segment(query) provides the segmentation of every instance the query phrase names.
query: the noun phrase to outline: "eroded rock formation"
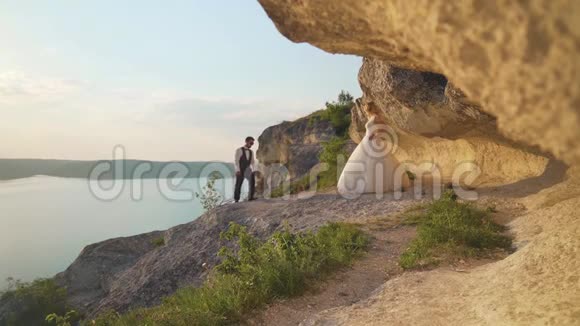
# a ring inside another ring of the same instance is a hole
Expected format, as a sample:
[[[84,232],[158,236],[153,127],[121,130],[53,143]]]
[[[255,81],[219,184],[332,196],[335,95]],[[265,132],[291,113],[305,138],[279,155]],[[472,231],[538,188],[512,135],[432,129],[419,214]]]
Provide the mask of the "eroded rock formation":
[[[317,112],[293,121],[288,121],[266,128],[258,138],[259,148],[256,153],[257,158],[262,165],[258,181],[258,190],[266,189],[265,182],[270,188],[275,188],[281,184],[287,176],[292,181],[309,173],[313,167],[319,163],[319,155],[323,149],[323,143],[328,141],[338,136],[330,120],[316,117]],[[349,153],[355,149],[355,143],[349,140],[345,145],[345,151]]]
[[[432,166],[436,165],[443,183],[458,181],[459,175],[466,175],[477,166],[480,172],[477,178],[469,182],[469,186],[496,185],[516,182],[524,179],[541,175],[549,160],[536,149],[521,143],[516,143],[502,136],[497,129],[496,119],[483,111],[481,107],[469,101],[461,91],[449,83],[443,75],[395,67],[382,60],[365,58],[359,73],[359,82],[364,95],[355,108],[350,132],[351,138],[357,140],[361,138],[366,118],[362,103],[374,102],[387,124],[395,129],[397,145],[394,155],[399,161],[406,165],[406,169],[418,175],[430,176]]]
[[[318,163],[318,156],[322,149],[322,142],[328,141],[332,138],[336,136],[335,130],[329,120],[310,119],[309,117],[304,117],[292,122],[288,121],[266,128],[258,138],[259,144],[259,148],[256,153],[258,161],[265,165],[269,165],[277,163],[282,164],[287,168],[291,179],[293,179],[307,173],[312,167]]]
[[[580,174],[577,165],[580,160],[580,24],[580,2],[538,0],[505,2],[480,0],[465,1],[377,0],[360,1],[338,0],[258,0],[283,35],[296,42],[308,42],[328,52],[354,54],[367,58],[359,76],[365,99],[378,102],[382,108],[382,117],[398,130],[401,153],[397,154],[399,160],[434,160],[445,170],[460,160],[467,159],[481,163],[489,183],[505,184],[527,178],[526,183],[535,182],[533,176],[543,173],[548,160],[538,149],[566,162],[570,167],[565,181],[540,192],[528,192],[524,183],[517,183],[510,187],[512,199],[523,203],[529,211],[510,224],[519,250],[504,260],[483,266],[467,274],[444,270],[422,273],[410,273],[386,283],[383,288],[366,301],[352,306],[334,309],[303,324],[308,325],[381,325],[385,323],[427,325],[437,324],[476,325],[518,324],[575,324],[580,316],[579,239],[578,215]],[[366,117],[360,108],[353,115],[352,138],[356,140]]]
[[[363,92],[362,102],[375,102],[380,110],[387,123],[410,133],[428,136],[434,135],[449,138],[457,138],[466,134],[473,133],[474,129],[483,130],[483,134],[496,134],[496,119],[486,113],[478,106],[469,102],[461,91],[451,85],[443,75],[434,73],[417,71],[396,67],[383,60],[369,58],[365,58],[358,77],[360,86]],[[355,128],[359,130],[364,129],[364,120],[362,129],[360,123]]]
[[[471,102],[481,105],[483,110],[497,118],[498,130],[511,139],[540,147],[569,163],[580,161],[580,148],[576,145],[580,135],[580,59],[580,29],[578,25],[580,3],[576,1],[556,1],[540,0],[501,2],[481,0],[465,1],[404,1],[372,0],[368,1],[328,0],[258,0],[262,5],[281,33],[294,42],[307,42],[332,53],[346,53],[378,58],[398,67],[442,74],[454,85],[463,91]]]

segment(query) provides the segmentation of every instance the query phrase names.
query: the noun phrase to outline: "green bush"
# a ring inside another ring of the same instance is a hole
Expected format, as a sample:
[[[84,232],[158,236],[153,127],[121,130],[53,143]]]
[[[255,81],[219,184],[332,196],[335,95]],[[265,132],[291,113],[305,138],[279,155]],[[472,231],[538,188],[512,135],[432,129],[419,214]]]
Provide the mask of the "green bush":
[[[342,171],[338,164],[337,158],[342,155],[345,159],[345,163],[348,158],[348,154],[345,149],[346,138],[342,137],[335,137],[327,142],[322,143],[323,149],[319,156],[319,162],[328,164],[328,170],[320,173],[318,182],[318,186],[320,189],[337,185],[338,177]]]
[[[221,239],[230,242],[230,246],[224,247],[219,251],[222,261],[201,288],[186,288],[165,299],[163,304],[152,308],[136,310],[121,316],[111,313],[88,324],[105,326],[128,325],[226,325],[239,324],[247,313],[266,304],[274,299],[289,297],[301,294],[311,282],[324,276],[339,267],[347,265],[367,246],[369,239],[365,234],[349,224],[333,223],[322,227],[315,233],[310,232],[297,234],[286,231],[277,232],[265,241],[261,241],[248,233],[245,227],[232,223],[227,231],[221,234]]]
[[[326,109],[318,111],[309,116],[309,126],[318,121],[325,120],[330,121],[335,130],[337,136],[344,137],[347,133],[351,123],[351,110],[354,105],[353,97],[347,92],[343,90],[338,96],[338,101],[326,102]]]
[[[77,318],[78,316],[77,312],[74,310],[72,310],[68,312],[63,316],[59,315],[55,313],[49,314],[45,319],[47,323],[56,325],[57,326],[71,326]]]
[[[325,121],[329,120],[328,117],[327,113],[325,109],[321,109],[312,113],[308,116],[307,115],[308,122],[308,126],[311,127],[316,123],[320,121]]]
[[[200,201],[201,204],[205,211],[211,210],[221,205],[224,201],[224,199],[220,192],[216,189],[215,184],[219,177],[215,175],[211,175],[208,179],[206,185],[202,189],[201,193],[196,191],[195,195]]]
[[[400,258],[400,266],[406,269],[437,263],[439,258],[435,257],[441,254],[467,256],[481,254],[483,250],[496,248],[509,249],[511,245],[511,239],[500,233],[506,229],[491,220],[487,212],[479,209],[468,203],[461,203],[456,201],[453,191],[448,191],[438,200],[434,201],[427,206],[425,213],[420,215],[414,214],[411,222],[418,224],[417,236]]]
[[[326,103],[326,112],[328,119],[331,123],[335,130],[336,134],[340,136],[344,136],[347,132],[349,128],[351,122],[351,118],[350,111],[353,106],[349,104],[331,103]]]
[[[8,290],[4,291],[0,296],[0,301],[7,302],[13,309],[4,322],[7,326],[40,325],[49,325],[45,319],[47,315],[54,313],[64,315],[69,309],[66,303],[66,290],[60,287],[51,279],[40,279],[30,282],[23,282],[16,280],[9,279],[9,285]]]

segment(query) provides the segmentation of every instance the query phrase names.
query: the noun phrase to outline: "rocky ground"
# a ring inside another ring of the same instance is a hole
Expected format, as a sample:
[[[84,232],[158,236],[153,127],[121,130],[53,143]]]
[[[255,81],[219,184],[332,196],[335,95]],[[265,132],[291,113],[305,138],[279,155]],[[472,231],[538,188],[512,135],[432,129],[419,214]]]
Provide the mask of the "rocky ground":
[[[489,261],[461,261],[430,271],[403,272],[397,264],[398,258],[414,235],[414,228],[400,225],[401,212],[427,199],[416,199],[413,192],[406,192],[401,200],[395,200],[389,193],[379,200],[373,195],[365,195],[355,200],[347,200],[333,193],[320,193],[310,197],[303,193],[288,199],[261,200],[221,206],[192,222],[169,229],[131,237],[112,239],[86,247],[73,264],[56,278],[60,284],[67,287],[71,304],[89,316],[111,309],[122,312],[137,307],[154,305],[180,287],[202,283],[208,272],[218,261],[216,254],[221,245],[219,234],[232,221],[246,226],[254,234],[263,238],[286,225],[295,231],[312,230],[332,220],[356,223],[374,237],[370,251],[350,268],[341,270],[303,296],[274,303],[250,317],[249,325],[346,325],[383,325],[386,318],[397,324],[427,324],[431,321],[474,324],[491,324],[505,320],[529,321],[536,320],[568,322],[580,315],[569,305],[580,300],[580,283],[576,269],[554,272],[563,264],[578,263],[578,226],[570,221],[578,205],[579,186],[574,171],[565,174],[565,166],[554,162],[542,176],[505,186],[478,189],[478,205],[495,208],[494,218],[500,223],[509,225],[515,237],[516,253],[494,264]],[[518,308],[529,304],[526,296],[541,296],[552,292],[550,313],[518,315]],[[551,278],[557,277],[560,287],[549,291],[533,277],[544,274]],[[529,275],[515,276],[509,270],[524,265]],[[556,234],[568,241],[554,247],[549,245]],[[519,292],[510,294],[500,291],[507,284],[518,287]],[[547,257],[551,257],[552,264],[541,263]],[[552,222],[542,216],[555,216]]]
[[[397,158],[402,162],[436,162],[445,177],[464,161],[477,162],[484,179],[477,187],[492,200],[525,208],[518,217],[509,223],[518,250],[504,260],[475,268],[468,273],[457,273],[441,270],[424,273],[407,273],[388,281],[368,299],[356,304],[323,312],[311,323],[320,325],[579,325],[580,316],[580,226],[577,213],[580,202],[579,140],[580,102],[580,36],[578,32],[579,2],[562,0],[500,1],[391,1],[377,0],[359,1],[337,0],[258,0],[282,34],[294,42],[307,42],[331,53],[355,54],[367,58],[359,76],[363,99],[380,103],[380,116],[392,127],[401,130]],[[549,158],[560,159],[571,168],[559,168],[560,177],[541,185],[542,174]],[[369,114],[360,109],[352,115],[355,127],[365,121]],[[441,98],[442,78],[417,72],[441,74],[448,82]],[[431,99],[423,101],[423,94]],[[356,141],[356,132],[350,137]]]
[[[507,223],[514,238],[517,250],[506,258],[496,262],[463,268],[459,271],[452,268],[440,268],[425,272],[409,272],[387,281],[366,299],[323,311],[303,321],[302,325],[383,325],[387,324],[397,325],[577,325],[580,320],[580,277],[578,271],[580,267],[580,229],[575,221],[580,203],[580,186],[577,171],[569,171],[566,176],[548,171],[543,178],[532,179],[512,185],[480,191],[480,204],[495,206],[499,212],[495,214],[496,219]]]
[[[373,238],[369,252],[354,263],[352,267],[341,270],[302,296],[274,302],[264,310],[256,312],[246,324],[251,325],[350,325],[350,320],[334,316],[344,310],[354,310],[369,306],[384,289],[387,284],[396,283],[398,278],[414,275],[413,282],[405,285],[409,288],[404,289],[388,302],[380,302],[383,310],[396,301],[404,291],[413,291],[415,287],[422,283],[423,278],[441,273],[458,274],[470,274],[477,268],[505,258],[508,254],[502,251],[484,258],[467,258],[459,259],[440,265],[435,270],[405,271],[398,264],[399,257],[416,234],[416,227],[402,224],[404,214],[400,210],[381,216],[358,216],[347,219],[348,222],[359,223],[361,228]],[[483,208],[494,207],[492,218],[498,223],[507,225],[526,213],[526,207],[515,199],[524,193],[536,191],[550,182],[556,176],[552,174],[536,180],[530,180],[522,186],[516,185],[479,190],[480,197],[475,204]],[[379,325],[385,325],[384,319],[377,318],[373,323]],[[414,324],[419,321],[412,320],[407,324]],[[429,324],[429,319],[423,321]],[[385,314],[381,318],[388,318]]]
[[[262,200],[225,205],[203,215],[195,221],[174,227],[166,231],[159,231],[131,237],[112,239],[86,247],[72,265],[65,271],[56,277],[59,284],[67,287],[71,305],[91,316],[110,309],[122,312],[135,307],[150,306],[159,303],[163,297],[172,293],[180,287],[192,284],[200,284],[205,278],[209,269],[218,262],[217,251],[224,244],[219,241],[219,234],[232,222],[247,226],[251,233],[263,238],[287,225],[292,229],[298,231],[314,229],[329,221],[359,221],[384,216],[400,211],[416,202],[408,192],[401,200],[394,201],[388,194],[380,200],[369,194],[355,200],[344,199],[334,194],[317,194],[309,198],[301,198]],[[158,245],[159,239],[163,239],[163,245]]]

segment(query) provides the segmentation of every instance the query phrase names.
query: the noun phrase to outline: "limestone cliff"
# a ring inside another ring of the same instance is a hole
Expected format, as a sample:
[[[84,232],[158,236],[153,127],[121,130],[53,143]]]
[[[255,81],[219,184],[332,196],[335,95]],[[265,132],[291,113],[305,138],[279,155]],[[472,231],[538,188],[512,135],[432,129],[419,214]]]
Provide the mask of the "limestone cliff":
[[[580,2],[563,0],[497,1],[474,0],[470,1],[373,0],[365,1],[333,0],[258,0],[281,33],[294,42],[308,42],[328,52],[354,54],[367,57],[358,77],[366,100],[377,102],[381,108],[381,115],[399,134],[400,153],[396,154],[400,161],[433,161],[447,174],[461,160],[475,161],[483,170],[481,184],[512,184],[511,188],[529,211],[511,224],[519,250],[504,260],[483,266],[467,274],[441,270],[424,273],[410,273],[388,282],[367,301],[348,307],[334,309],[303,324],[310,325],[384,325],[384,323],[425,325],[440,324],[466,325],[531,324],[569,325],[578,323],[580,298],[579,267],[580,232],[577,210],[579,203],[580,117]],[[537,193],[526,190],[522,180],[532,181],[544,173],[551,154],[571,166],[564,182]],[[356,140],[366,117],[364,111],[353,112],[352,138]]]
[[[319,155],[323,150],[323,143],[344,135],[339,135],[335,127],[329,119],[323,115],[324,111],[320,110],[294,121],[288,121],[266,128],[258,138],[259,148],[256,153],[258,161],[263,165],[261,170],[262,174],[258,181],[258,189],[263,191],[264,183],[263,177],[267,178],[269,187],[274,188],[280,185],[284,177],[289,177],[291,181],[295,180],[309,173],[313,167],[319,163]],[[356,144],[348,139],[344,145],[345,153],[351,153],[354,149]],[[287,176],[280,174],[287,168]]]
[[[359,73],[359,81],[364,94],[352,111],[351,138],[358,142],[367,116],[361,105],[370,101],[377,103],[381,116],[398,134],[398,149],[395,154],[400,162],[434,162],[447,180],[459,162],[475,162],[483,171],[475,185],[494,186],[481,188],[482,194],[524,206],[524,212],[509,224],[517,250],[505,259],[466,271],[444,269],[410,272],[388,281],[367,300],[327,311],[303,324],[308,325],[463,325],[576,325],[580,317],[580,225],[577,218],[580,201],[580,148],[578,144],[580,133],[580,2],[561,0],[498,1],[344,0],[259,0],[282,34],[297,42],[308,42],[326,51],[355,54],[366,57]],[[286,222],[295,230],[311,229],[325,222],[364,216],[370,217],[397,211],[413,202],[402,204],[390,198],[379,201],[369,198],[350,200],[327,194],[307,199],[260,201],[224,206],[205,214],[196,221],[159,232],[107,241],[87,247],[72,265],[55,279],[69,290],[71,303],[90,315],[112,308],[120,311],[158,303],[162,297],[185,285],[198,284],[217,261],[218,235],[231,220],[247,226],[252,233],[264,238]],[[321,142],[335,136],[329,121],[304,118],[268,128],[260,137],[260,148],[257,155],[261,163],[286,163],[292,176],[300,176],[315,164]],[[164,246],[155,246],[152,241],[164,237]],[[565,161],[570,167],[557,163],[555,159]]]
[[[499,109],[509,107],[506,101],[538,92],[535,86],[513,80],[509,85],[514,96],[507,94],[509,88],[501,78],[513,79],[502,71],[491,77],[488,71],[482,72],[476,69],[480,57],[492,57],[500,44],[493,37],[476,42],[473,37],[461,35],[466,31],[457,27],[457,46],[475,56],[461,57],[451,63],[446,55],[456,54],[452,49],[453,41],[444,39],[450,32],[447,21],[440,22],[441,26],[431,20],[419,23],[416,17],[422,13],[436,21],[456,9],[459,16],[463,12],[473,15],[474,21],[457,16],[458,20],[470,27],[481,19],[474,11],[486,9],[488,5],[475,3],[472,8],[465,4],[431,3],[418,3],[415,7],[404,3],[384,1],[359,2],[337,1],[332,3],[323,1],[265,1],[260,1],[281,32],[293,41],[307,41],[327,51],[366,55],[359,73],[359,82],[364,94],[353,111],[350,135],[355,142],[361,140],[367,115],[363,108],[366,102],[374,102],[379,109],[381,117],[397,133],[395,158],[404,165],[406,170],[430,179],[435,168],[443,183],[448,183],[470,173],[479,175],[466,183],[470,186],[492,186],[516,182],[541,175],[545,169],[552,154],[558,154],[561,159],[573,159],[569,155],[549,146],[562,144],[534,136],[538,129],[536,117],[545,109],[527,102],[526,108],[517,108],[521,113],[514,116]],[[576,111],[565,109],[571,117],[561,119],[566,124],[575,119]],[[484,88],[496,96],[477,97]],[[453,63],[471,72],[467,77],[461,69],[453,69]],[[566,129],[559,139],[574,138]],[[427,56],[422,52],[427,45],[434,55]],[[482,78],[472,92],[470,88],[478,77]],[[519,65],[530,63],[516,55]],[[500,33],[496,25],[487,33]],[[489,59],[489,64],[495,63],[504,67],[504,63]],[[496,20],[508,19],[502,13]],[[436,35],[440,43],[431,44]],[[561,84],[563,88],[571,88],[569,84]],[[541,126],[546,132],[552,127]],[[402,26],[409,21],[415,25]],[[539,117],[544,121],[549,114]],[[522,137],[519,131],[531,137]],[[443,57],[448,65],[442,66]],[[551,122],[561,122],[559,117]],[[419,31],[430,34],[418,35]],[[430,13],[425,7],[436,11]],[[449,74],[457,71],[459,76]],[[569,96],[561,101],[570,101]],[[524,74],[516,77],[526,78]]]
[[[548,158],[535,148],[506,138],[498,131],[496,119],[482,110],[481,106],[469,101],[461,91],[449,83],[445,77],[439,74],[417,71],[395,67],[384,61],[365,58],[359,74],[359,81],[363,94],[362,103],[374,102],[387,124],[396,128],[398,146],[394,154],[400,162],[407,165],[407,170],[420,174],[427,172],[426,167],[421,168],[421,163],[431,163],[436,165],[444,182],[452,182],[454,171],[459,171],[465,162],[475,163],[482,173],[474,180],[470,182],[469,186],[496,185],[516,182],[531,177],[536,177],[542,174],[548,162]],[[366,117],[361,105],[357,105],[354,110],[350,133],[351,137],[356,140],[360,139]]]
[[[286,121],[276,125],[266,128],[258,138],[259,148],[256,153],[257,158],[262,164],[267,165],[277,163],[285,165],[292,179],[299,177],[307,173],[312,167],[318,163],[318,156],[322,149],[322,142],[328,141],[337,135],[330,121],[323,119],[312,119],[308,116],[291,122]]]
[[[347,53],[380,59],[402,68],[443,74],[456,87],[465,93],[470,102],[480,105],[482,110],[496,117],[499,130],[511,139],[538,146],[569,163],[577,162],[580,158],[580,148],[576,147],[580,134],[578,126],[580,119],[580,29],[578,25],[580,2],[563,0],[558,1],[540,0],[503,2],[482,0],[464,1],[395,1],[381,0],[359,1],[337,0],[333,1],[307,0],[258,0],[262,5],[281,33],[295,42],[308,42],[331,53]]]
[[[365,58],[359,73],[359,81],[363,94],[363,102],[374,101],[388,123],[408,132],[428,136],[435,135],[450,138],[456,138],[474,131],[476,129],[489,134],[496,131],[496,119],[482,110],[478,105],[468,102],[463,93],[448,82],[446,77],[440,74],[417,71],[397,67],[379,59]]]

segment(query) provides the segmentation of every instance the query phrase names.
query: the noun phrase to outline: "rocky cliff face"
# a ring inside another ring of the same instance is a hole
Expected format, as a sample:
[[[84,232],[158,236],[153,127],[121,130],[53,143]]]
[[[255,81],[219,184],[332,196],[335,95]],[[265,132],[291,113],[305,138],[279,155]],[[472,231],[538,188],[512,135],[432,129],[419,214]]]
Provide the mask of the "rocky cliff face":
[[[277,163],[285,165],[292,179],[306,174],[312,167],[318,163],[318,156],[322,149],[322,142],[328,141],[337,135],[330,121],[319,119],[312,119],[309,117],[304,117],[292,122],[286,121],[267,128],[263,132],[258,138],[259,148],[256,153],[257,158],[263,165],[269,165]]]
[[[425,160],[437,163],[445,174],[452,171],[454,165],[463,160],[475,162],[484,170],[480,184],[506,184],[524,180],[532,181],[544,171],[551,155],[571,166],[564,182],[534,194],[516,188],[529,212],[511,224],[519,250],[500,262],[483,266],[468,274],[442,270],[426,273],[411,273],[389,282],[369,300],[352,306],[329,311],[306,325],[382,325],[386,319],[393,324],[429,325],[434,323],[463,325],[530,324],[575,324],[580,314],[577,305],[580,299],[578,278],[580,238],[576,209],[580,200],[578,164],[580,160],[580,33],[580,2],[538,0],[505,2],[480,0],[466,1],[375,0],[363,1],[333,0],[258,0],[283,35],[296,42],[307,42],[329,52],[354,54],[366,57],[359,78],[365,99],[380,103],[381,115],[399,134],[400,152],[395,154],[400,161],[418,162]],[[356,140],[367,116],[360,110],[353,114],[352,138]]]
[[[351,137],[357,142],[367,117],[362,107],[364,101],[377,102],[383,117],[399,134],[399,150],[395,153],[400,162],[436,162],[447,178],[459,162],[476,162],[484,171],[478,182],[482,185],[504,185],[485,189],[499,198],[506,197],[525,206],[526,212],[509,224],[518,250],[504,260],[481,266],[465,273],[447,269],[408,273],[387,282],[366,301],[325,312],[305,325],[384,325],[387,320],[390,324],[413,325],[451,324],[456,325],[527,325],[532,324],[577,325],[580,314],[580,225],[577,218],[580,201],[579,137],[580,107],[580,2],[560,0],[500,1],[340,0],[259,0],[282,34],[297,42],[308,42],[330,52],[357,54],[366,57],[358,78],[365,94],[352,112]],[[352,216],[388,214],[384,209],[397,201],[351,200],[322,195],[310,199],[291,201],[261,201],[221,207],[193,222],[164,231],[128,238],[111,240],[87,247],[72,266],[56,278],[69,289],[71,303],[90,314],[112,308],[123,311],[136,306],[153,304],[182,285],[199,283],[207,271],[202,265],[211,266],[217,262],[218,235],[231,220],[249,226],[252,233],[264,237],[279,227],[287,218],[294,229],[309,229],[329,220],[340,220]],[[297,175],[309,169],[320,149],[316,144],[333,136],[330,124],[311,125],[304,119],[268,128],[260,138],[258,157],[263,163],[289,163],[291,173]],[[540,183],[542,190],[528,186],[547,176],[548,157],[553,156],[571,166],[565,174],[565,166],[558,165],[556,183]],[[164,237],[165,245],[157,248],[151,242],[159,237]]]
[[[580,9],[580,3],[573,1],[554,1],[542,0],[503,2],[479,0],[454,2],[446,1],[397,1],[375,0],[368,1],[258,0],[262,5],[281,33],[295,42],[308,42],[331,53],[349,53],[382,60],[401,68],[442,74],[457,88],[464,92],[468,100],[481,106],[482,110],[496,117],[499,131],[511,139],[540,147],[569,163],[577,162],[580,158],[580,149],[576,145],[579,138],[580,106],[580,29],[577,22]]]
[[[534,147],[507,139],[498,131],[496,119],[483,111],[482,107],[468,100],[463,92],[449,83],[445,77],[439,74],[417,71],[396,67],[382,60],[365,58],[359,73],[359,82],[364,95],[359,103],[374,102],[387,124],[394,127],[398,137],[397,149],[394,153],[398,160],[407,166],[407,170],[411,171],[418,175],[429,173],[430,165],[421,165],[428,162],[436,165],[444,182],[451,182],[455,171],[460,171],[467,161],[474,164],[479,168],[481,174],[474,180],[469,182],[469,186],[497,185],[516,182],[531,177],[536,177],[542,174],[549,159]],[[352,139],[361,139],[366,117],[362,105],[356,105],[350,132]]]
[[[437,136],[449,138],[456,138],[478,129],[491,133],[496,131],[496,119],[482,110],[479,106],[469,102],[461,91],[450,84],[445,76],[436,73],[416,71],[397,67],[379,59],[365,58],[359,73],[359,81],[363,94],[363,102],[375,102],[380,110],[386,122],[410,133],[428,136]]]
[[[479,173],[478,177],[466,183],[472,186],[492,186],[516,182],[541,175],[547,166],[551,154],[561,154],[560,159],[573,159],[560,150],[561,142],[538,139],[533,130],[538,130],[537,119],[545,120],[550,114],[535,118],[546,109],[527,102],[524,109],[509,101],[515,98],[531,96],[538,91],[534,85],[522,85],[521,80],[527,78],[526,73],[517,76],[507,75],[503,69],[492,77],[486,69],[493,69],[493,63],[503,67],[508,62],[518,61],[518,65],[530,64],[524,57],[494,58],[498,47],[506,45],[496,39],[500,33],[513,34],[512,30],[502,31],[497,25],[487,32],[486,39],[477,41],[476,36],[462,35],[482,19],[478,12],[493,9],[484,4],[455,4],[441,3],[417,4],[382,1],[369,2],[279,1],[260,1],[281,32],[293,41],[307,41],[327,51],[367,55],[359,72],[359,82],[364,94],[353,111],[350,135],[355,142],[361,140],[367,118],[363,109],[364,103],[373,101],[380,110],[380,116],[397,132],[397,151],[393,154],[408,170],[418,175],[431,175],[434,165],[444,184],[458,178],[458,172]],[[541,126],[545,131],[554,130],[577,119],[575,110],[566,109],[566,116],[551,119],[561,125],[551,127]],[[466,53],[454,62],[447,56],[458,56],[453,46],[457,46]],[[505,28],[510,18],[502,13],[497,18]],[[481,68],[479,59],[489,57],[489,67]],[[450,25],[447,20],[453,11],[457,12],[456,22]],[[421,22],[415,17],[432,17],[433,21]],[[516,115],[503,112],[510,107],[519,111]],[[574,139],[574,135],[560,135],[559,139]],[[569,90],[571,97],[561,99],[567,101],[574,97],[575,91]],[[480,96],[484,90],[494,96]],[[455,25],[461,23],[470,28],[461,28]],[[463,13],[470,13],[467,18],[459,17]],[[457,33],[453,40],[444,38]],[[386,18],[376,13],[390,13]],[[531,137],[522,137],[519,131]],[[471,72],[467,77],[463,69]],[[560,86],[570,88],[569,83]]]
[[[328,141],[338,136],[336,130],[328,119],[320,118],[319,111],[310,115],[291,122],[287,121],[267,128],[258,138],[259,148],[256,154],[257,158],[263,166],[261,178],[258,179],[258,189],[263,191],[264,177],[268,179],[269,187],[274,188],[282,183],[284,176],[279,173],[287,169],[287,175],[292,181],[308,174],[314,166],[319,163],[319,155],[323,149],[323,143]],[[355,146],[354,142],[348,141],[345,145],[346,152],[351,153]]]
[[[276,200],[245,202],[234,205],[221,206],[192,222],[174,227],[165,231],[158,231],[130,237],[111,239],[88,246],[82,251],[77,259],[62,273],[56,276],[57,283],[67,288],[68,300],[73,307],[91,317],[112,309],[122,313],[132,308],[148,306],[160,303],[163,297],[175,292],[178,288],[202,283],[208,272],[220,260],[216,253],[223,244],[219,239],[220,232],[226,230],[231,221],[246,226],[251,233],[260,238],[264,238],[288,225],[295,231],[313,230],[329,221],[339,221],[351,218],[371,217],[400,210],[414,202],[408,198],[385,206],[389,199],[378,201],[370,196],[353,201],[335,196],[319,196],[301,200]],[[8,303],[0,303],[0,325],[12,306]],[[155,245],[156,240],[162,238],[164,245]]]

